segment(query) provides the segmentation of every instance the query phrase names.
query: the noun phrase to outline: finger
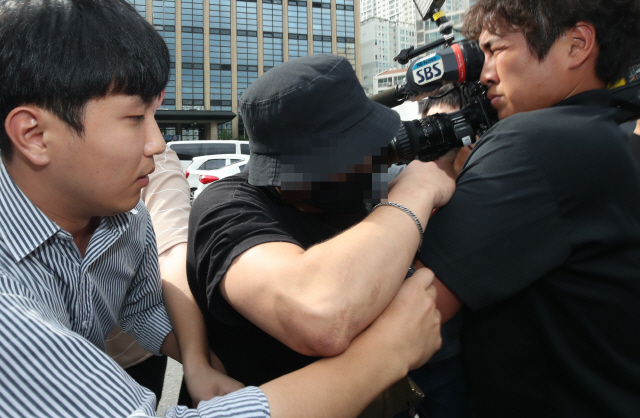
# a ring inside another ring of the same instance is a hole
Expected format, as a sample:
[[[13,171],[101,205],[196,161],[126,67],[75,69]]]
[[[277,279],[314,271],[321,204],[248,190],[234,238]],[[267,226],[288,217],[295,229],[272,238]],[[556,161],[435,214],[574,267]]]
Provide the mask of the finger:
[[[433,284],[429,284],[431,285],[427,288],[427,294],[433,298],[435,301],[437,298],[437,289]]]
[[[434,273],[429,269],[425,267],[415,269],[415,273],[411,276],[416,278],[416,280],[420,280],[422,285],[425,290],[430,287],[435,277]]]

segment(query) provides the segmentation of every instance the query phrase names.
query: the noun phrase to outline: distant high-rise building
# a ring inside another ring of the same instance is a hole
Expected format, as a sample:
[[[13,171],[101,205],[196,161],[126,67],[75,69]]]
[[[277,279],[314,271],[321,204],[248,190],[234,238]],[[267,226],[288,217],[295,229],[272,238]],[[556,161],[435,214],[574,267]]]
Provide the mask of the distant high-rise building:
[[[415,44],[416,24],[416,13],[413,0],[361,0],[360,18],[361,22],[361,29],[362,84],[367,94],[373,94],[374,86],[374,77],[380,73],[392,69],[403,68],[392,59],[403,49]]]
[[[392,60],[401,50],[413,46],[418,47],[440,38],[441,35],[436,24],[431,21],[423,22],[416,11],[413,0],[362,0],[361,7],[361,28],[362,84],[367,94],[374,94],[380,88],[384,87],[393,80],[402,79],[400,70],[403,66]],[[475,4],[476,0],[446,0],[442,8],[449,20],[453,22],[457,40],[461,38],[460,30],[464,16],[471,5]]]
[[[448,20],[453,22],[456,39],[461,39],[462,37],[460,30],[466,13],[472,5],[476,3],[477,0],[447,0],[441,9],[446,13]],[[441,38],[441,35],[436,24],[430,20],[423,22],[418,16],[418,20],[416,24],[416,43],[419,45],[423,45],[434,41]]]
[[[411,22],[415,21],[415,8],[413,0],[361,0],[360,21],[363,22],[371,18],[376,17],[398,22]]]
[[[169,47],[171,58],[171,73],[162,108],[155,113],[164,136],[177,136],[182,140],[237,138],[246,136],[238,108],[238,100],[246,88],[259,76],[280,63],[297,57],[321,53],[331,53],[345,56],[352,63],[357,75],[361,79],[361,58],[356,46],[359,42],[359,27],[356,20],[360,16],[358,0],[128,0],[145,19],[154,25]]]
[[[403,49],[408,48],[415,43],[415,22],[406,23],[390,21],[390,20],[378,18],[371,18],[361,23],[360,31],[361,35],[362,77],[362,86],[367,94],[374,94],[374,77],[378,74],[386,71],[390,69],[398,69],[403,67],[392,59]]]

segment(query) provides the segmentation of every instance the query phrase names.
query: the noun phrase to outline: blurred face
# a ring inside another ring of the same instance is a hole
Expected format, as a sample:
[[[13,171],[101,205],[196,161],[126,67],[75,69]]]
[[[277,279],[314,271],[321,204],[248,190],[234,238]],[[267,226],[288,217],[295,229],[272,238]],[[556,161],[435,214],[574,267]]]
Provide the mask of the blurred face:
[[[122,213],[132,209],[139,202],[141,189],[149,183],[148,175],[154,170],[153,155],[164,151],[165,143],[154,117],[154,113],[161,101],[160,97],[146,104],[138,96],[112,95],[89,101],[85,109],[83,138],[72,134],[64,122],[58,121],[62,126],[53,131],[53,135],[60,134],[58,140],[52,142],[51,172],[55,177],[55,183],[61,197],[73,203],[72,211],[82,216],[101,216]]]
[[[561,79],[557,76],[562,54],[561,43],[556,42],[545,59],[541,63],[529,50],[524,35],[520,32],[509,33],[504,35],[496,35],[484,30],[479,37],[479,44],[485,56],[485,61],[482,71],[480,81],[489,87],[487,95],[493,107],[497,110],[499,118],[503,119],[517,113],[535,110],[550,107],[563,100],[566,95],[562,93]]]
[[[387,198],[388,179],[379,173],[387,173],[386,153],[384,157],[363,156],[363,163],[349,166],[347,172],[337,173],[327,173],[321,176],[326,179],[312,182],[287,181],[287,175],[283,173],[282,185],[279,189],[283,199],[302,210],[310,212],[327,212],[338,213],[353,212],[361,210],[364,202],[373,202],[377,203],[383,198]]]

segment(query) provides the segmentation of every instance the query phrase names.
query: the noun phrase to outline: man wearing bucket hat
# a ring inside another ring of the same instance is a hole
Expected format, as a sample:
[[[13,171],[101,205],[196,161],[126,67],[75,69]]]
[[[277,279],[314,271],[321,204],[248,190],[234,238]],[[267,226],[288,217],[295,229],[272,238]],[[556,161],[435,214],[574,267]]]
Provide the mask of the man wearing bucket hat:
[[[422,232],[433,209],[446,204],[455,189],[451,159],[428,163],[414,162],[397,178],[388,194],[389,203],[367,214],[364,202],[374,203],[387,197],[385,150],[400,126],[396,113],[367,99],[349,62],[340,56],[317,55],[286,62],[268,71],[244,92],[240,100],[241,114],[250,139],[251,155],[248,171],[215,182],[194,202],[189,224],[188,281],[207,323],[210,344],[226,366],[229,375],[248,385],[260,384],[307,365],[317,358],[341,354],[354,338],[372,322],[393,299],[402,284],[422,238]]]

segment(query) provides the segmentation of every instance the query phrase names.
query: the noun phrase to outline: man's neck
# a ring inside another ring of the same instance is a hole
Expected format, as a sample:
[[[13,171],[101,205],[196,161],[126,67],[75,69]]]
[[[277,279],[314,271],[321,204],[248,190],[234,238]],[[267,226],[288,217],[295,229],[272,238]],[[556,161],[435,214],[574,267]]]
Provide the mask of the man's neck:
[[[46,175],[42,170],[35,170],[19,161],[14,160],[10,164],[5,163],[6,168],[16,184],[29,200],[51,220],[62,229],[70,233],[83,257],[91,237],[100,223],[100,217],[83,215],[80,209],[82,207],[81,202],[67,198],[49,182],[47,182]]]
[[[280,195],[281,199],[300,210],[304,212],[311,213],[320,213],[323,211],[319,209],[306,203],[305,200],[309,198],[310,191],[292,191],[286,192],[284,196],[280,187],[276,186],[274,189]]]

